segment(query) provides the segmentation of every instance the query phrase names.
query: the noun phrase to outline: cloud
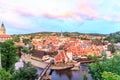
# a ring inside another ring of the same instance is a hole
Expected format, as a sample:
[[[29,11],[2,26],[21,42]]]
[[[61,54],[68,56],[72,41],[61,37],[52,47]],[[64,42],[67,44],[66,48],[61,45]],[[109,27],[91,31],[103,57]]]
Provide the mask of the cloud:
[[[44,30],[45,28],[45,25],[42,29],[42,26],[45,24],[48,24],[47,22],[53,20],[53,22],[46,26],[49,26],[50,24],[50,27],[55,24],[55,21],[61,21],[61,23],[67,21],[68,21],[67,24],[69,24],[73,22],[80,23],[85,23],[93,21],[95,22],[95,21],[100,19],[104,21],[119,22],[120,20],[120,15],[119,17],[120,11],[120,1],[118,0],[81,0],[0,0],[0,21],[6,22],[13,26],[12,28],[21,29],[33,29],[35,25],[35,29],[36,28],[40,27],[39,28]],[[42,23],[43,18],[45,23],[43,24]],[[63,26],[70,26],[68,25],[64,25],[63,23]],[[79,23],[78,26],[80,25],[81,26]],[[67,27],[66,29],[68,29]]]
[[[84,19],[90,18],[94,18],[92,19],[96,18],[95,19],[98,18],[99,18],[99,14],[97,12],[94,7],[94,4],[89,3],[87,2],[83,2],[82,4],[81,2],[78,8],[78,14],[82,17],[86,18]],[[85,16],[86,17],[84,17],[84,16]]]
[[[17,7],[16,10],[19,11],[20,9],[20,12],[28,13],[34,15],[32,16],[36,16],[37,13],[37,17],[38,16],[42,14],[47,13],[56,15],[57,13],[57,15],[62,13],[66,13],[65,12],[73,10],[73,8],[76,6],[74,5],[73,6],[70,4],[75,1],[71,0],[69,1],[70,2],[66,2],[67,0],[65,1],[61,0],[62,1],[58,0],[50,0],[52,1],[46,0],[35,0],[37,1],[32,0],[26,0],[26,3],[28,1],[28,4],[22,3],[21,2],[23,1],[19,1],[19,3],[17,2],[18,5],[15,6]],[[76,3],[72,3],[74,4],[75,4]],[[71,1],[72,1],[71,3],[70,1]]]
[[[33,27],[31,26],[27,26],[33,22],[30,20],[30,18],[23,16],[19,15],[21,14],[16,10],[16,5],[12,3],[9,3],[9,1],[0,1],[0,9],[1,7],[0,12],[0,21],[5,23],[8,24],[13,25],[9,27],[12,27],[10,28],[23,29],[30,29]]]
[[[43,16],[47,18],[60,19],[67,19],[75,16],[75,13],[71,12],[68,12],[59,14],[55,15],[55,14],[44,13]]]
[[[120,16],[110,17],[106,16],[102,18],[105,19],[103,20],[114,22],[120,22]]]
[[[112,17],[110,16],[109,15],[113,15],[111,11],[113,11],[113,7],[115,7],[115,5],[119,7],[120,7],[120,6],[117,2],[117,0],[116,1],[110,0],[112,1],[106,0],[108,1],[100,0],[101,1],[94,0],[88,1],[90,0],[50,0],[52,1],[46,0],[34,0],[36,1],[32,0],[14,0],[8,1],[10,0],[3,1],[1,0],[0,3],[0,7],[2,7],[0,11],[5,11],[7,14],[7,11],[12,11],[16,16],[16,13],[20,15],[17,16],[30,17],[28,16],[39,17],[43,16],[47,18],[58,19],[59,19],[63,20],[68,19],[70,18],[75,20],[78,21],[90,20],[95,19],[102,18],[106,20],[107,19],[103,17],[106,16],[108,14],[108,17]],[[110,8],[109,10],[110,14],[109,14],[103,9],[103,7],[105,8],[108,10],[108,8]],[[108,2],[110,3],[108,4],[105,3]],[[112,5],[113,6],[111,7],[109,6],[111,6]],[[101,11],[102,8],[102,13]],[[111,5],[108,5],[110,4],[111,4]],[[100,6],[104,6],[102,7]],[[114,12],[116,12],[115,10]]]
[[[97,10],[96,12],[94,7],[97,5],[95,5],[84,1],[83,3],[83,1],[79,1],[79,4],[75,5],[75,10],[67,11],[57,14],[55,13],[51,13],[53,14],[47,13],[43,14],[44,17],[55,19],[64,19],[62,20],[71,18],[77,21],[82,21],[90,19],[96,19],[100,17],[98,13],[97,14]]]
[[[68,19],[70,18],[75,20],[78,21],[82,21],[86,19],[90,19],[99,18],[99,17],[98,13],[94,10],[93,5],[95,4],[91,4],[92,2],[90,3],[86,0],[81,1],[79,0],[52,0],[51,1],[47,0],[35,0],[37,1],[31,0],[25,0],[27,1],[21,0],[10,0],[12,1],[7,0],[5,1],[1,1],[0,6],[2,3],[2,9],[8,10],[9,12],[9,10],[15,12],[12,14],[19,14],[19,16],[23,16],[26,17],[28,16],[39,17],[43,16],[47,18],[58,19],[59,21],[59,19],[63,20]],[[5,5],[7,6],[4,6]]]
[[[8,11],[10,12],[0,14],[1,17],[0,17],[2,21],[3,21],[15,24],[19,25],[25,25],[30,23],[29,19],[28,19],[24,17],[18,16],[20,15],[14,12]],[[17,26],[16,25],[16,27],[17,27]],[[23,26],[21,26],[21,27],[22,27]]]
[[[78,0],[72,1],[74,0],[70,0],[68,3],[68,0],[66,1],[60,0],[62,1],[57,0],[59,1],[54,0],[49,3],[49,4],[44,1],[48,1],[47,0],[43,1],[44,0],[33,2],[32,0],[28,2],[32,2],[32,4],[36,4],[35,5],[31,7],[31,4],[30,4],[26,6],[26,4],[22,4],[22,6],[20,5],[19,7],[17,4],[16,8],[17,6],[16,10],[17,12],[24,16],[28,15],[37,16],[35,17],[42,16],[49,18],[62,19],[66,19],[71,18],[76,19],[76,15],[77,17],[81,17],[77,14],[79,14],[86,17],[93,18],[97,18],[98,16],[98,14],[91,8],[89,7],[91,7],[89,3],[85,4],[87,3]],[[42,5],[45,4],[47,5]],[[89,14],[87,13],[90,12]],[[70,2],[71,1],[73,2]]]

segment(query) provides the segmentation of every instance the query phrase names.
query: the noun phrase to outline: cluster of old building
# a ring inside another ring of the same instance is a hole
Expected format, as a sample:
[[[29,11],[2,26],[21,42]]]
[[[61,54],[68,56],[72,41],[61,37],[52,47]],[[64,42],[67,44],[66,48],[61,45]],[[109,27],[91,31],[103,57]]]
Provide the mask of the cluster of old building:
[[[90,40],[83,40],[77,39],[66,37],[50,36],[46,36],[48,37],[42,37],[38,39],[34,39],[32,40],[32,44],[34,45],[36,50],[40,50],[48,52],[52,52],[56,51],[59,53],[53,58],[55,58],[55,62],[71,62],[74,58],[79,57],[87,57],[88,55],[95,56],[93,55],[101,56],[101,52],[103,51],[103,45],[99,45],[99,46],[92,44],[92,41]]]

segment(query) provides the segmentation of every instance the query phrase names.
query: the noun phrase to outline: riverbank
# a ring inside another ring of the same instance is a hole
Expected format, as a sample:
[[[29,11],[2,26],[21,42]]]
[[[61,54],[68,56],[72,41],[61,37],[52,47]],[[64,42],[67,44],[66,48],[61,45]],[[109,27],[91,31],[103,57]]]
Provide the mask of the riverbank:
[[[32,65],[36,67],[44,69],[48,64],[49,63],[44,62],[39,59],[40,60],[33,59],[33,57],[31,58],[30,56],[26,56],[22,55],[21,58],[23,61],[27,63],[27,62],[31,62]],[[56,64],[51,66],[50,69],[53,70],[60,70],[69,69],[74,67],[74,64],[72,63],[61,64],[63,63],[59,64]]]

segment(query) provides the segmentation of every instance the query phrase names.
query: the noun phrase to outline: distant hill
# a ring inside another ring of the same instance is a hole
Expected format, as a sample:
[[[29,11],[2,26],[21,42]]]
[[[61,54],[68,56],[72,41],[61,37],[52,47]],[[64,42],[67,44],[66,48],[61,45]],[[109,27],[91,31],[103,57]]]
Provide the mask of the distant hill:
[[[106,34],[93,33],[85,33],[73,32],[63,32],[62,33],[64,36],[71,35],[86,35],[99,36],[106,36]],[[37,33],[33,33],[23,34],[17,34],[20,35],[61,35],[61,33],[62,32],[35,32]]]
[[[61,32],[63,33],[59,32],[38,32],[34,33],[24,34],[12,35],[15,39],[16,35],[17,37],[22,36],[29,36],[31,39],[35,37],[36,35],[39,39],[39,37],[44,36],[61,36],[75,38],[85,40],[98,39],[102,39],[107,36],[105,34],[91,33],[86,33],[72,32]]]
[[[107,40],[114,43],[120,42],[120,31],[117,31],[119,32],[111,33],[106,37],[106,41]]]

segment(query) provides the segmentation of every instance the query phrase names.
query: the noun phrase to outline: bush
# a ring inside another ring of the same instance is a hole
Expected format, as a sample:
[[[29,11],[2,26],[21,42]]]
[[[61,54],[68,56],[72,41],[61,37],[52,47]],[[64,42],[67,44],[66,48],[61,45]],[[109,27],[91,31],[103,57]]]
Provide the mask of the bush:
[[[12,79],[12,75],[8,72],[7,73],[4,69],[0,69],[0,80],[11,80]]]
[[[104,80],[120,80],[120,76],[114,73],[108,72],[107,73],[106,71],[102,73],[102,78],[103,76]]]
[[[88,55],[87,58],[88,59],[90,60],[94,58],[90,55]]]

